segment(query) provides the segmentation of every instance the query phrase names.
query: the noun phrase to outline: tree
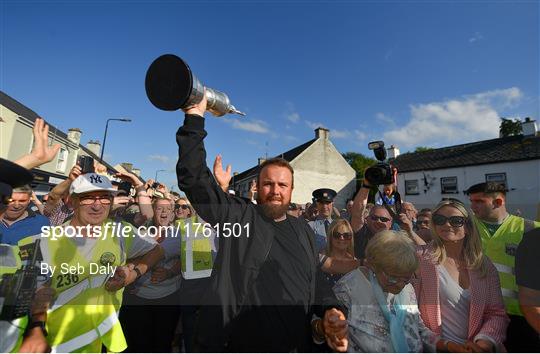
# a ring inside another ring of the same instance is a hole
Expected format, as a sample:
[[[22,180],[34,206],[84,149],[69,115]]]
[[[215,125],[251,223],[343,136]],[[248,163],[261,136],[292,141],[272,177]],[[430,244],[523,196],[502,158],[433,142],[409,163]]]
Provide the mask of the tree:
[[[414,153],[421,152],[423,152],[433,150],[433,148],[422,146],[418,146],[414,151]]]
[[[522,134],[522,124],[521,120],[517,119],[517,118],[513,120],[511,119],[507,119],[503,117],[501,117],[501,122],[499,127],[500,137],[505,137]]]
[[[360,153],[352,152],[348,152],[341,154],[348,163],[356,172],[357,184],[357,188],[361,183],[364,176],[364,170],[368,167],[376,164],[377,160],[368,157]]]

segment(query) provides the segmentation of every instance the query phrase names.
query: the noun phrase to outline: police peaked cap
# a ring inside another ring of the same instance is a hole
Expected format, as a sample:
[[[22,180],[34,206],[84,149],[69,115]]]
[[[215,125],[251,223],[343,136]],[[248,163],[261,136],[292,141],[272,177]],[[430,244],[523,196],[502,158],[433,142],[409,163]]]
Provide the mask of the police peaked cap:
[[[337,196],[337,192],[331,189],[326,188],[322,188],[313,191],[312,195],[315,200],[320,201],[333,202],[333,199]]]

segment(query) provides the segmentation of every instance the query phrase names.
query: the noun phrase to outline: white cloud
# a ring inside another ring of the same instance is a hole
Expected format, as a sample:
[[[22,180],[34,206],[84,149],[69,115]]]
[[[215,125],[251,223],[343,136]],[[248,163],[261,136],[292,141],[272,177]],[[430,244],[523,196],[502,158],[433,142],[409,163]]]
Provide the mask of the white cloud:
[[[384,124],[392,126],[390,127],[395,127],[396,125],[395,121],[390,117],[381,112],[377,112],[379,113],[376,113],[376,120],[381,123]]]
[[[305,122],[307,126],[311,128],[312,129],[316,129],[320,127],[326,128],[326,126],[322,123],[318,122],[314,122],[308,121],[306,120]]]
[[[261,120],[251,120],[232,118],[224,118],[223,121],[231,125],[235,129],[247,131],[251,132],[256,133],[264,134],[269,133],[269,129],[267,123]]]
[[[150,160],[157,161],[161,161],[159,162],[165,163],[169,162],[169,157],[164,155],[155,154],[153,155],[149,155],[148,158]]]
[[[513,87],[508,89],[488,91],[472,95],[468,95],[458,99],[452,99],[441,102],[414,105],[410,105],[411,119],[402,127],[387,131],[384,135],[384,140],[388,145],[393,144],[403,148],[411,148],[422,145],[438,147],[494,138],[498,137],[498,130],[501,115],[498,111],[512,106],[520,102],[523,96],[519,88]]]
[[[348,138],[350,135],[351,134],[347,131],[341,130],[330,130],[330,137],[333,138],[339,139]]]
[[[359,130],[354,130],[354,132],[356,140],[360,142],[363,141],[367,140],[368,137],[367,134]]]
[[[482,40],[484,38],[482,34],[479,32],[475,32],[475,34],[470,38],[469,39],[469,43],[473,43]]]
[[[300,119],[300,115],[296,112],[294,112],[289,114],[288,113],[287,118],[288,120],[294,123],[297,123]]]

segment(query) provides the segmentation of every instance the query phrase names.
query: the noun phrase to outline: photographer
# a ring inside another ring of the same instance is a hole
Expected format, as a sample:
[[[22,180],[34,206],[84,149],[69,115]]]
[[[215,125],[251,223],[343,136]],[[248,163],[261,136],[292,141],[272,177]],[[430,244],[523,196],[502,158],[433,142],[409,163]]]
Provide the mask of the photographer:
[[[19,246],[0,244],[1,253],[0,262],[0,301],[0,311],[2,315],[0,322],[0,352],[20,351],[25,352],[45,352],[49,350],[44,331],[44,321],[46,321],[48,304],[52,296],[51,289],[42,282],[37,282],[37,275],[29,274],[30,280],[23,272],[29,266],[36,266],[29,262],[29,251],[20,252]],[[11,192],[12,188],[30,182],[33,176],[30,172],[10,161],[0,159],[0,209],[0,217],[2,217],[10,201]],[[12,287],[13,281],[17,282],[14,278],[22,275],[26,287],[29,280],[35,282],[35,288],[33,288],[32,299],[29,305],[27,316],[12,316],[8,315],[9,310],[8,305],[21,305],[16,303],[12,304],[6,299],[14,296],[16,301],[21,301],[20,288]]]
[[[351,220],[351,224],[355,233],[354,239],[355,251],[355,256],[359,259],[365,259],[365,249],[369,240],[378,232],[392,229],[393,223],[395,223],[412,238],[417,237],[414,232],[412,222],[405,213],[400,213],[400,199],[398,193],[392,205],[387,204],[384,199],[382,205],[376,205],[371,208],[366,218],[365,212],[370,190],[380,185],[389,186],[393,186],[397,178],[397,169],[391,167],[383,162],[386,156],[386,152],[384,149],[384,143],[379,142],[369,144],[370,149],[374,149],[376,157],[380,162],[366,169],[364,173],[365,177],[360,188],[353,201]]]
[[[2,314],[2,320],[0,320],[0,352],[48,352],[50,349],[47,343],[44,324],[47,318],[47,308],[53,294],[50,287],[46,284],[40,285],[37,280],[37,276],[30,274],[24,274],[28,266],[36,266],[28,263],[29,254],[26,250],[22,256],[19,251],[19,247],[14,245],[0,244],[2,251],[0,259],[0,289],[2,289],[0,307]],[[51,161],[56,155],[60,148],[59,144],[48,146],[48,134],[49,128],[42,118],[37,118],[33,126],[34,146],[31,153],[24,155],[13,163],[7,160],[0,159],[0,217],[2,217],[11,200],[12,189],[30,183],[33,177],[29,170]],[[8,304],[5,297],[16,296],[17,305],[21,305],[20,301],[24,302],[28,299],[21,299],[21,293],[4,293],[4,290],[13,291],[18,290],[9,287],[12,279],[22,274],[23,278],[21,285],[27,286],[28,280],[35,285],[32,290],[32,300],[28,309],[28,315],[15,318],[11,317],[4,311]],[[31,240],[27,237],[24,242]],[[22,267],[18,267],[22,263]]]

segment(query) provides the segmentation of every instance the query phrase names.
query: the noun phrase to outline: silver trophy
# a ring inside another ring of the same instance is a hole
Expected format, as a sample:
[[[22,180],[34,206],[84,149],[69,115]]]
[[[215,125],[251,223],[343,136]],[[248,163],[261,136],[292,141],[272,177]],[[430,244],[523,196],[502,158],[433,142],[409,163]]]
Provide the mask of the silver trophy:
[[[204,92],[206,92],[207,104],[207,110],[215,116],[219,117],[229,113],[233,113],[245,116],[245,113],[238,111],[230,102],[230,100],[225,93],[206,87],[196,78],[187,64],[182,59],[175,55],[171,54],[166,54],[155,59],[149,68],[146,74],[145,84],[146,94],[153,105],[162,110],[173,111],[191,106],[197,104],[202,100]]]

